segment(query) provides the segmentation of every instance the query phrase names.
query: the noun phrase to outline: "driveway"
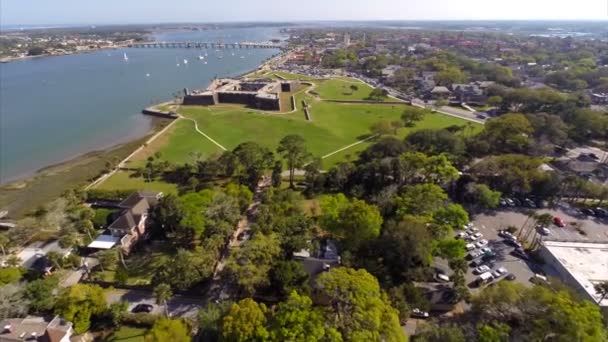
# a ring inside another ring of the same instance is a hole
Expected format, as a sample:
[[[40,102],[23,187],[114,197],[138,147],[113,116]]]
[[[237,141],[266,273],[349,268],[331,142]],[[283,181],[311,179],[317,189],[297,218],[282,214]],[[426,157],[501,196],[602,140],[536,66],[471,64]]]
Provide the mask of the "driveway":
[[[110,304],[122,301],[129,302],[129,312],[138,304],[150,304],[154,306],[152,314],[164,314],[164,308],[156,304],[156,300],[152,292],[137,290],[112,289],[105,291],[106,301]],[[191,318],[196,317],[198,311],[204,307],[203,299],[197,298],[193,298],[176,295],[171,298],[168,302],[168,311],[170,316],[175,317],[186,317]]]

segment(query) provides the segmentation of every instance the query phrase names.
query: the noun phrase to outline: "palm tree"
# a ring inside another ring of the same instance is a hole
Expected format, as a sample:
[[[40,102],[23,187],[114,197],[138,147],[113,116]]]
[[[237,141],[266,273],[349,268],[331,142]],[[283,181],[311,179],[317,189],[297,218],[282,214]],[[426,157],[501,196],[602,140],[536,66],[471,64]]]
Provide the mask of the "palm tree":
[[[529,233],[523,233],[527,231],[526,228],[526,226],[528,222],[531,218],[535,218],[536,214],[532,211],[529,211],[525,214],[527,214],[527,217],[525,221],[519,230],[517,237],[519,239],[523,236],[527,235]]]
[[[2,252],[3,257],[6,257],[6,252],[5,248],[9,246],[8,245],[10,241],[8,237],[4,234],[0,234],[0,248]]]
[[[605,281],[594,285],[595,292],[601,295],[601,298],[599,302],[603,301],[608,295],[608,281]]]
[[[171,288],[168,284],[162,283],[161,283],[154,288],[154,295],[156,299],[156,304],[164,306],[165,315],[168,316],[168,310],[167,301],[171,298],[173,294]]]

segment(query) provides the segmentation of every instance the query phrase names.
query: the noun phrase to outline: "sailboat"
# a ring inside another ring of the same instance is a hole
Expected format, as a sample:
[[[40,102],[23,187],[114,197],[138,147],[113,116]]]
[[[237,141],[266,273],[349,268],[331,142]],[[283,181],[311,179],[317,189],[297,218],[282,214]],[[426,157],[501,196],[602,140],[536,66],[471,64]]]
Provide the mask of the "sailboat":
[[[198,57],[199,60],[203,60],[204,58],[204,56],[200,55]]]
[[[206,61],[204,61],[205,66],[207,64],[209,63]]]
[[[187,65],[188,64],[188,60],[186,59],[184,59],[183,62],[184,65]]]
[[[126,51],[123,56],[124,60],[127,61],[128,61],[129,58],[128,57],[126,53]]]

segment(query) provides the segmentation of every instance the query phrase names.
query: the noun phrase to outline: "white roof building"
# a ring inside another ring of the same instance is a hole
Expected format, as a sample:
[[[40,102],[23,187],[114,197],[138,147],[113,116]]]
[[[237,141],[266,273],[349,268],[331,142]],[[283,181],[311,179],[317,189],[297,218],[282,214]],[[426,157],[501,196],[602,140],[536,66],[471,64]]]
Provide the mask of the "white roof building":
[[[601,296],[595,290],[594,285],[600,283],[608,281],[608,243],[578,242],[548,241],[544,241],[541,250],[542,257],[558,271],[562,280],[590,300],[604,307],[608,307],[608,296],[602,300]]]

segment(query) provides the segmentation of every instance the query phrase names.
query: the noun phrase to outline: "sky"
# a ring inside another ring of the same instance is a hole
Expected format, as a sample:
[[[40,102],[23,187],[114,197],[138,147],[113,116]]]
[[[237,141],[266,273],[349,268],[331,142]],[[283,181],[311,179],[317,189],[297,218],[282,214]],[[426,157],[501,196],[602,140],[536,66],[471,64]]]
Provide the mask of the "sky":
[[[273,21],[352,20],[512,20],[542,19],[553,20],[608,20],[608,0],[393,0],[202,0],[0,0],[0,26],[25,25],[100,24],[123,24],[177,22]]]

